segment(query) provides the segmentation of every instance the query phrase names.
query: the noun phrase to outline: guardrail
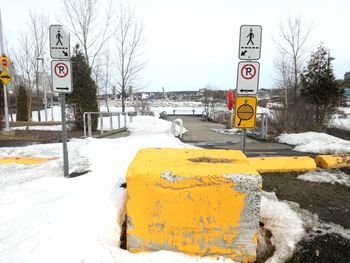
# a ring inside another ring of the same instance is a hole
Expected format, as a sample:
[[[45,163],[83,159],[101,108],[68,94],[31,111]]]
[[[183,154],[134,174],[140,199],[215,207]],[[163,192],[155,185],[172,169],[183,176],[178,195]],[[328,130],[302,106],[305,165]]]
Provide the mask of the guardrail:
[[[114,129],[113,120],[113,116],[117,116],[118,118],[118,129],[125,128],[126,128],[127,121],[126,120],[126,119],[128,115],[130,119],[129,122],[132,122],[134,116],[138,115],[137,114],[136,112],[84,112],[83,116],[84,130],[84,137],[92,137],[91,116],[93,115],[97,115],[99,116],[100,128],[100,133],[103,134],[104,132],[104,126],[103,117],[109,117],[110,119],[110,129],[112,130]],[[122,128],[121,125],[121,116],[124,116],[124,125]],[[86,124],[86,120],[87,118],[87,122]]]

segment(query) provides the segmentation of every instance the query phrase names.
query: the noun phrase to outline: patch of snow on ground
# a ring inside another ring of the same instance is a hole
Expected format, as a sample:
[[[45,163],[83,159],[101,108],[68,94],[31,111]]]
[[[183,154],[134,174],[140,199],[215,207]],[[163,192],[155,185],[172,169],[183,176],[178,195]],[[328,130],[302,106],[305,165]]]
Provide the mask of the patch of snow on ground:
[[[0,258],[2,263],[27,262],[31,263],[93,262],[146,262],[150,263],[171,262],[234,262],[223,257],[213,258],[200,258],[167,251],[134,254],[119,248],[122,219],[125,213],[126,190],[119,187],[125,180],[125,174],[136,153],[142,148],[151,147],[160,147],[185,148],[194,146],[185,144],[169,134],[170,122],[153,117],[135,117],[129,128],[132,134],[128,137],[113,139],[75,139],[68,142],[70,171],[89,171],[86,175],[68,179],[63,177],[62,156],[62,143],[38,145],[24,147],[2,148],[0,157],[18,156],[37,157],[55,157],[57,158],[40,165],[24,165],[0,164],[0,238]],[[289,256],[302,233],[301,223],[297,216],[289,210],[287,205],[267,196],[263,196],[261,208],[261,220],[274,235],[273,240],[277,250],[269,262],[279,262]]]
[[[323,171],[309,172],[298,176],[297,179],[298,179],[311,182],[322,183],[339,184],[344,185],[348,187],[350,187],[350,176],[340,171],[332,171],[325,170]]]
[[[297,146],[293,150],[301,152],[306,152],[324,154],[337,154],[350,153],[350,141],[341,139],[334,136],[329,135],[325,133],[311,132],[307,132],[303,133],[287,134],[287,133],[282,134],[277,138],[280,143],[284,143]]]
[[[287,203],[279,201],[273,192],[271,193],[262,191],[261,207],[260,212],[260,220],[264,225],[264,227],[272,233],[271,242],[275,247],[275,251],[272,257],[265,262],[270,263],[282,263],[292,256],[297,244],[303,237],[305,233],[303,226],[303,223],[299,215],[294,211],[291,208]]]
[[[239,133],[241,133],[241,129],[234,129],[236,128],[230,129],[218,129],[212,128],[211,130],[213,131],[221,134],[232,135]]]

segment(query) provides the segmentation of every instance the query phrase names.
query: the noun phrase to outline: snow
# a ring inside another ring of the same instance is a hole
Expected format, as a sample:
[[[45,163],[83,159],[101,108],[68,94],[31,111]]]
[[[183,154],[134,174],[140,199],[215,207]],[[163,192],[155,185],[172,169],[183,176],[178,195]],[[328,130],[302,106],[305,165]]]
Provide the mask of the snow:
[[[70,172],[90,171],[82,176],[68,179],[63,177],[62,147],[61,143],[9,148],[1,148],[0,157],[16,156],[39,157],[55,157],[57,158],[40,165],[0,164],[0,238],[0,258],[2,263],[25,262],[33,263],[48,262],[149,262],[233,262],[222,257],[214,258],[201,258],[168,251],[134,254],[119,248],[119,240],[122,219],[125,212],[126,190],[119,187],[125,180],[125,172],[139,149],[147,147],[165,147],[182,148],[191,147],[169,134],[171,122],[148,116],[138,116],[129,124],[131,135],[127,137],[114,139],[73,139],[68,144]],[[302,234],[301,223],[296,214],[291,212],[286,204],[268,196],[263,196],[261,210],[261,219],[265,225],[273,234],[273,241],[277,249],[274,255],[269,262],[283,262],[284,258],[288,257]]]
[[[350,153],[350,141],[341,139],[334,136],[329,135],[325,133],[311,132],[307,132],[303,133],[298,133],[290,134],[284,133],[277,137],[277,138],[280,143],[284,143],[297,146],[293,150],[301,152],[317,153],[322,154],[339,154]]]
[[[231,128],[233,129],[220,129],[212,128],[211,130],[213,131],[221,134],[232,135],[239,133],[239,134],[241,133],[241,129]]]
[[[279,201],[273,192],[271,193],[262,191],[262,195],[260,215],[260,220],[264,225],[264,227],[272,233],[271,242],[275,247],[275,251],[272,257],[271,257],[265,262],[270,263],[283,263],[292,255],[296,247],[296,244],[302,239],[305,234],[303,223],[299,215],[285,202]]]
[[[339,184],[344,185],[348,187],[350,187],[350,176],[345,173],[342,172],[337,170],[328,170],[330,171],[324,170],[320,170],[322,171],[310,172],[306,173],[298,176],[297,179],[298,179],[310,182],[322,183]]]
[[[13,127],[10,129],[15,130],[35,130],[40,131],[38,130],[53,131],[61,131],[62,129],[62,125],[53,125],[49,126],[45,125],[46,126],[42,126],[38,125],[40,126],[21,126]],[[68,131],[71,128],[67,126]]]

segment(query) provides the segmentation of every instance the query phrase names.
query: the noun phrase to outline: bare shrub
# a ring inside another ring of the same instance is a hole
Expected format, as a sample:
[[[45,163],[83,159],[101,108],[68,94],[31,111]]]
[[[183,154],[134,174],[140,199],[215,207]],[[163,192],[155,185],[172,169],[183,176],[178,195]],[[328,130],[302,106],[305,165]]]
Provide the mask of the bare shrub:
[[[325,130],[325,123],[321,124],[321,125],[316,122],[315,117],[315,107],[307,103],[301,99],[294,104],[287,107],[277,108],[272,111],[272,116],[269,122],[270,129],[270,133],[277,135],[283,132],[297,132],[316,131],[320,131]]]
[[[150,101],[144,100],[141,100],[137,101],[134,107],[135,111],[138,112],[138,115],[147,115],[154,116],[154,114],[151,110],[151,106],[149,102]]]

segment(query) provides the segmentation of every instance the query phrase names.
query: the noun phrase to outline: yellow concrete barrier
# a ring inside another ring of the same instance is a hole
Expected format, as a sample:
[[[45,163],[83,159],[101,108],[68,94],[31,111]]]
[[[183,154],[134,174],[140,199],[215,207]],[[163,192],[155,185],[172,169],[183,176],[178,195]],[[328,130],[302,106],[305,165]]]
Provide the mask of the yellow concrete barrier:
[[[343,154],[341,155],[320,155],[316,156],[315,161],[317,165],[318,166],[325,169],[345,168],[346,168],[350,167],[350,154]]]
[[[294,172],[298,172],[313,171],[317,169],[315,161],[311,157],[303,156],[298,157],[260,157],[248,158],[251,165],[260,173],[279,173]]]
[[[18,164],[31,165],[35,165],[44,163],[50,160],[57,159],[53,157],[46,158],[42,158],[26,157],[6,157],[4,158],[0,158],[0,164]]]
[[[127,206],[127,249],[132,252],[167,250],[178,251],[192,255],[207,256],[221,255],[244,262],[252,262],[256,261],[257,232],[259,225],[259,219],[261,184],[261,178],[257,171],[250,166],[245,155],[241,151],[224,150],[183,149],[143,149],[138,153],[128,169],[127,176],[128,195]]]

